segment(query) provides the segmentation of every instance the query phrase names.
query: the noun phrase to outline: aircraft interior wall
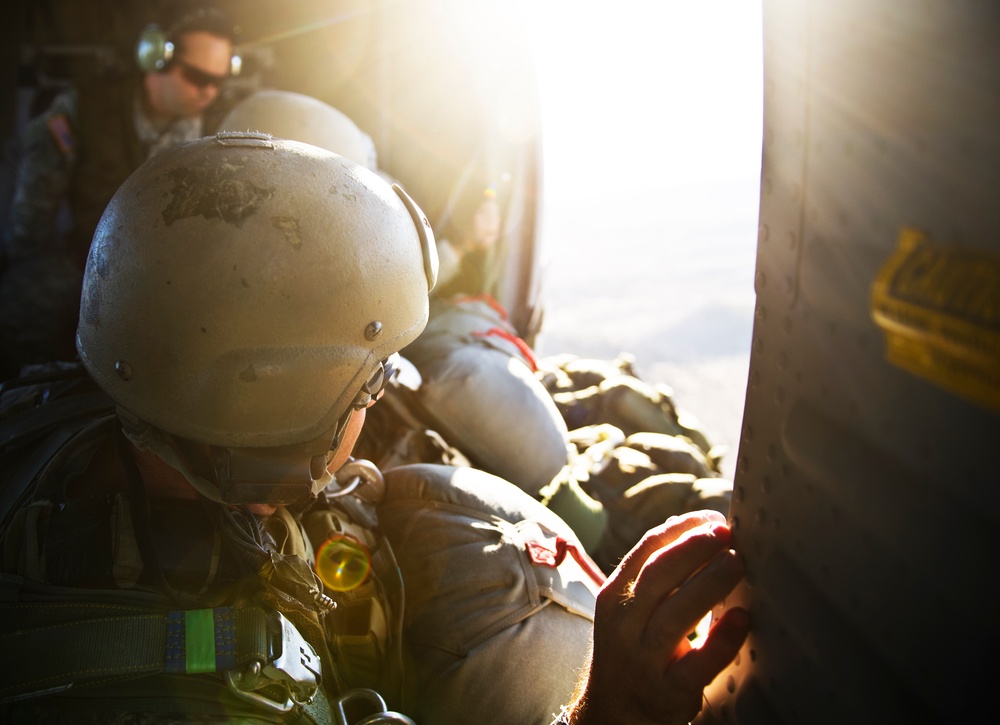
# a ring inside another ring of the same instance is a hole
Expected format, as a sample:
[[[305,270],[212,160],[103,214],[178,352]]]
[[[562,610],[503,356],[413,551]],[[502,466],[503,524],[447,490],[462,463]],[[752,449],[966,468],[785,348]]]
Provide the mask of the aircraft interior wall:
[[[748,559],[748,581],[735,598],[750,607],[754,629],[735,663],[714,682],[700,723],[863,723],[982,722],[991,709],[992,656],[999,639],[991,552],[996,540],[1000,475],[990,454],[1000,437],[1000,207],[995,198],[1000,179],[1000,6],[973,0],[924,2],[764,0],[764,134],[753,344],[731,515],[737,543]]]

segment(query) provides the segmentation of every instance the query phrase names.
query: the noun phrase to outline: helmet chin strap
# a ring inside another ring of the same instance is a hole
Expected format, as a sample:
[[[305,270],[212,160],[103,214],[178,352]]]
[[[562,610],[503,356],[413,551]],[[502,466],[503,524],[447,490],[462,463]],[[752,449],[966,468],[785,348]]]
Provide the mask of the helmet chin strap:
[[[140,450],[151,452],[184,477],[196,491],[210,500],[224,504],[244,504],[263,503],[276,504],[295,503],[316,495],[336,479],[324,465],[313,465],[311,460],[293,468],[299,472],[294,483],[287,483],[290,467],[281,458],[268,455],[269,449],[235,449],[213,446],[211,460],[216,475],[211,478],[199,474],[191,464],[189,455],[172,435],[158,429],[119,407],[118,411],[125,436]],[[338,424],[331,450],[338,448],[350,410]],[[295,460],[301,460],[304,451],[294,451]],[[321,458],[325,464],[327,454],[314,458]]]
[[[125,435],[139,450],[153,453],[178,472],[202,495],[218,503],[226,503],[222,498],[218,486],[214,483],[194,472],[183,453],[178,449],[171,436],[136,418],[119,406],[118,413]]]

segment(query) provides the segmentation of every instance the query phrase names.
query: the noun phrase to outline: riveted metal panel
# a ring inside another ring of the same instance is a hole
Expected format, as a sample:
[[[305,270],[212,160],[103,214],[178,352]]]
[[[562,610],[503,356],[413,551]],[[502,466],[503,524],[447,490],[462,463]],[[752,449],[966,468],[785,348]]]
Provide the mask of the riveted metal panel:
[[[1000,474],[990,455],[1000,433],[1000,202],[1000,5],[983,1],[764,0],[765,110],[756,286],[757,302],[748,388],[731,515],[738,545],[748,559],[748,583],[734,598],[750,608],[754,630],[736,662],[713,683],[701,722],[740,723],[950,722],[958,713],[991,711],[992,655],[1000,638],[992,549],[998,522]]]

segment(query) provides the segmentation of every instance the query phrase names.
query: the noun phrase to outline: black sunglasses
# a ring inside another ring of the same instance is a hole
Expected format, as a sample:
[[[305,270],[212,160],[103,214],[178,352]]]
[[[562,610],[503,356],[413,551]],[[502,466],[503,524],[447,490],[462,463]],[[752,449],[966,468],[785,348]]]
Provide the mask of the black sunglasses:
[[[189,64],[179,58],[175,58],[171,63],[177,66],[186,81],[200,88],[204,88],[210,86],[218,87],[227,80],[228,76],[220,76],[208,73]]]

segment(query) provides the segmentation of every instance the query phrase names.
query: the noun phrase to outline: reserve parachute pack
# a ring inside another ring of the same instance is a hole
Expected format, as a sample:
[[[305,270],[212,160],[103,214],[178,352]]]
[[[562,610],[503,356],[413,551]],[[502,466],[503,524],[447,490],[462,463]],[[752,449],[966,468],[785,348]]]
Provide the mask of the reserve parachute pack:
[[[567,462],[566,424],[547,392],[536,379],[537,360],[529,346],[518,337],[503,308],[488,294],[472,297],[457,297],[447,301],[432,299],[429,324],[420,337],[401,352],[419,371],[423,381],[412,397],[429,426],[465,454],[474,465],[510,481],[534,497]]]
[[[675,403],[671,388],[642,380],[630,355],[622,354],[612,360],[590,359],[568,354],[539,358],[521,341],[516,341],[499,308],[486,296],[453,299],[447,306],[437,300],[428,330],[404,351],[418,369],[393,381],[381,404],[371,410],[355,450],[381,467],[424,462],[478,467],[503,478],[516,477],[515,483],[565,520],[603,571],[609,572],[646,531],[673,515],[706,508],[728,513],[733,483],[721,475],[720,464],[725,448],[711,445],[696,419]],[[495,326],[504,333],[485,334]]]

